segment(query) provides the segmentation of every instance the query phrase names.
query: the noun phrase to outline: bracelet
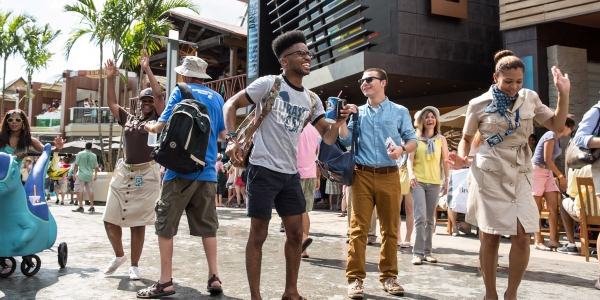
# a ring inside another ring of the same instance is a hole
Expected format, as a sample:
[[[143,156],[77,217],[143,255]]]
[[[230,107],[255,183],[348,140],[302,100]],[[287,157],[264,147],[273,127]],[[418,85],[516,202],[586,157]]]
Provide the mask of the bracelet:
[[[560,178],[558,179],[563,178],[564,178],[564,175],[562,174],[558,175],[557,178]]]
[[[404,152],[405,154],[406,150],[404,145],[400,145],[400,146],[403,150],[403,154]]]

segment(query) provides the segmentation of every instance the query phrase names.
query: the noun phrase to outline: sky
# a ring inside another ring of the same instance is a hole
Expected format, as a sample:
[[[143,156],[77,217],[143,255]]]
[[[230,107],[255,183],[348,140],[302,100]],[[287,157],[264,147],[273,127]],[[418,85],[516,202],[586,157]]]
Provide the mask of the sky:
[[[61,29],[61,33],[48,48],[54,54],[46,69],[33,74],[33,81],[44,82],[67,69],[74,70],[90,70],[99,68],[99,51],[98,47],[89,42],[89,36],[82,36],[74,45],[68,60],[63,56],[63,47],[72,29],[76,28],[80,18],[74,13],[63,12],[64,4],[75,3],[75,0],[0,0],[0,8],[4,11],[11,10],[16,14],[24,12],[35,17],[39,26],[49,23],[53,30]],[[246,8],[246,4],[235,0],[193,0],[200,9],[200,15],[205,18],[211,19],[231,24],[239,25]],[[6,70],[6,81],[21,77],[27,80],[25,72],[24,60],[17,55],[8,59]],[[104,47],[104,60],[112,57],[111,46],[107,43]],[[97,7],[101,7],[105,0],[95,0]],[[0,60],[0,79],[3,73],[3,62]]]

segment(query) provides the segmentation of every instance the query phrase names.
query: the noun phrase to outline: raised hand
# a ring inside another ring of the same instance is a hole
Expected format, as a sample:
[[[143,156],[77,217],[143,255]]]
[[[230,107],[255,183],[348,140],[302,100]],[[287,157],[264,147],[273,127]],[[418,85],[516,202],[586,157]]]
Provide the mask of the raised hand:
[[[56,137],[54,140],[54,143],[56,151],[61,151],[63,148],[65,141],[65,140],[60,137]]]
[[[142,54],[140,58],[139,59],[140,66],[145,70],[148,68],[149,68],[149,56],[146,50],[142,50]]]
[[[104,65],[105,66],[106,74],[107,78],[111,78],[115,76],[116,67],[114,62],[112,59],[108,59]]]
[[[555,66],[552,67],[552,72],[554,80],[554,83],[557,88],[558,92],[562,94],[568,94],[570,90],[570,81],[568,77],[568,74],[565,73],[563,77],[563,75],[559,69]]]
[[[454,169],[461,169],[467,167],[469,167],[469,162],[468,157],[461,157],[456,153],[449,153],[446,162],[453,166]]]

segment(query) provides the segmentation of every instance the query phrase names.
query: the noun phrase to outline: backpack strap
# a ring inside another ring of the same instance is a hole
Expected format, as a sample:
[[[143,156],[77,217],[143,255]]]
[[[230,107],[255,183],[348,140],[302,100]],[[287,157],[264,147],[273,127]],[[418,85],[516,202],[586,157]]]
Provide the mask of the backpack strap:
[[[184,99],[195,99],[195,98],[188,85],[184,82],[178,82],[177,85],[182,93]]]
[[[266,116],[269,111],[271,110],[278,95],[281,87],[281,79],[282,79],[281,75],[277,75],[279,76],[275,76],[275,80],[265,104],[257,121],[256,120],[256,125],[257,130],[258,128]]]

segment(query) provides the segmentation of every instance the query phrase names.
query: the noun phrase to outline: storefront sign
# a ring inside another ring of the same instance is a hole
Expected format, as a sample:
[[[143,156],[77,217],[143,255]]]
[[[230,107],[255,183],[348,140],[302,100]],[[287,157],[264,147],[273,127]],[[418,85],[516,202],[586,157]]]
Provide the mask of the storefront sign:
[[[77,76],[84,76],[90,78],[97,79],[100,77],[99,74],[99,70],[80,70],[78,71],[77,72]],[[106,78],[106,69],[102,69],[102,78]],[[114,75],[118,76],[119,74],[118,70],[115,71],[116,74]]]
[[[248,79],[257,78],[258,76],[259,50],[258,48],[259,30],[259,0],[248,0],[248,54],[247,75]]]
[[[448,16],[457,18],[468,19],[468,5],[467,7],[468,0],[431,0],[431,13],[434,14]]]

